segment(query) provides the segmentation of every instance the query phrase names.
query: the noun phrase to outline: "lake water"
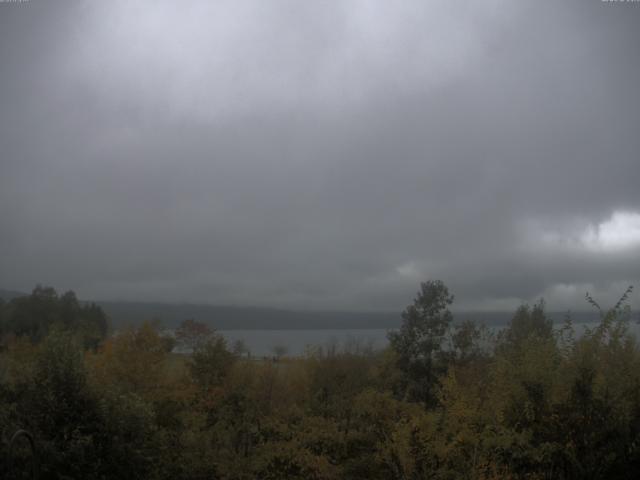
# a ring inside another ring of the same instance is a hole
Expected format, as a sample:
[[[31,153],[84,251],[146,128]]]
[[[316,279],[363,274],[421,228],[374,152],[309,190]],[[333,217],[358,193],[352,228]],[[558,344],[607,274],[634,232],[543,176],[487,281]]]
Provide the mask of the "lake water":
[[[230,348],[236,340],[242,340],[248,348],[253,356],[273,356],[275,347],[285,347],[287,355],[297,356],[302,355],[310,348],[352,345],[381,349],[387,346],[387,329],[341,329],[307,330],[222,330],[218,331],[227,339]],[[574,329],[577,336],[581,335],[586,327],[593,328],[597,323],[574,323]],[[630,331],[640,338],[640,325],[635,322],[630,322]],[[494,332],[504,327],[490,327]],[[561,328],[563,324],[556,324],[554,328]]]
[[[304,355],[308,348],[337,346],[341,347],[348,344],[356,344],[362,346],[370,346],[376,349],[384,348],[387,344],[387,329],[349,329],[331,330],[222,330],[218,332],[225,337],[231,348],[235,341],[242,340],[254,356],[269,356],[274,354],[274,347],[286,347],[287,355]]]

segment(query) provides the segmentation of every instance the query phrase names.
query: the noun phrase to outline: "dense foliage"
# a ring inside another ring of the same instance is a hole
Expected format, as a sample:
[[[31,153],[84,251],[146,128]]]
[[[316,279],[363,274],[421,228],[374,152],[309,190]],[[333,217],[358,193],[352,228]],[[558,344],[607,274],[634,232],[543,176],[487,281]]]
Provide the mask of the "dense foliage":
[[[194,350],[191,355],[171,353],[175,342],[166,338],[150,323],[107,336],[105,318],[97,307],[79,305],[73,294],[58,295],[50,289],[37,288],[32,295],[0,306],[0,326],[4,335],[0,355],[0,427],[7,435],[19,428],[29,429],[37,439],[42,477],[62,479],[386,479],[617,479],[636,478],[640,472],[640,350],[629,330],[630,312],[622,303],[602,314],[601,324],[577,337],[569,318],[561,330],[554,330],[542,303],[517,309],[510,324],[496,336],[470,322],[455,323],[449,308],[454,299],[442,282],[426,282],[403,316],[403,327],[390,335],[390,347],[382,353],[359,347],[315,349],[302,358],[252,359],[241,349],[229,349],[223,337],[192,320],[183,323],[176,340]],[[0,446],[1,468],[6,465],[6,448]]]
[[[106,336],[108,331],[107,318],[102,309],[93,303],[81,304],[74,293],[70,291],[60,295],[52,288],[38,285],[29,296],[21,296],[14,298],[5,305],[0,298],[0,337],[5,341],[12,336],[25,337],[36,343],[45,338],[53,328],[71,331],[80,336],[85,347],[95,349]]]

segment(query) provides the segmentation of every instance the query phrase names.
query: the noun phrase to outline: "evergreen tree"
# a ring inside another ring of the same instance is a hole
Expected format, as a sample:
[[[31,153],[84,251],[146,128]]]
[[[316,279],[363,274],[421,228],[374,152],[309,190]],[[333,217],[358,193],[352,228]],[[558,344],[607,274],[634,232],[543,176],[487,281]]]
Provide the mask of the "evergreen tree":
[[[410,400],[423,402],[427,407],[433,406],[436,401],[435,388],[438,382],[438,378],[446,369],[446,355],[442,348],[450,327],[453,317],[449,309],[454,299],[445,284],[440,279],[421,283],[421,288],[412,304],[407,307],[402,314],[403,323],[398,332],[390,332],[388,336],[392,348],[396,355],[396,365],[404,374],[405,385],[401,388]]]

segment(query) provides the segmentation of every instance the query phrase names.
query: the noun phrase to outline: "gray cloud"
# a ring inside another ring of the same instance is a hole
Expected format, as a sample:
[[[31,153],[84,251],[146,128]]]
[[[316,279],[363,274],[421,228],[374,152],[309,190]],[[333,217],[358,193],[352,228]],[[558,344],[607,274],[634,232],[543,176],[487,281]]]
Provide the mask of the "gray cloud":
[[[581,308],[585,288],[609,301],[640,277],[640,227],[635,222],[640,210],[639,62],[636,50],[640,9],[633,3],[572,2],[550,5],[494,1],[461,3],[407,2],[395,7],[387,2],[215,2],[32,2],[0,5],[0,60],[3,72],[0,93],[0,286],[26,290],[38,281],[76,290],[82,297],[201,301],[300,308],[398,309],[410,301],[420,279],[444,278],[465,308],[506,308],[545,294],[554,308]]]

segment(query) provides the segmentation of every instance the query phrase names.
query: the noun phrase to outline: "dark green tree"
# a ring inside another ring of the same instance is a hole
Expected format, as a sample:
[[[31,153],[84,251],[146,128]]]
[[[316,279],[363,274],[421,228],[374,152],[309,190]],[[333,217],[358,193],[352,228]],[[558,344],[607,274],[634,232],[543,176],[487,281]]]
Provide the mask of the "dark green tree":
[[[73,478],[92,478],[93,468],[89,466],[96,462],[94,445],[91,440],[93,432],[100,428],[100,422],[97,398],[92,393],[88,385],[82,347],[72,334],[54,331],[45,340],[36,362],[35,371],[35,381],[22,404],[25,423],[33,425],[39,442],[44,477],[52,475]]]
[[[500,340],[503,345],[516,348],[522,345],[524,341],[533,336],[542,339],[553,339],[553,321],[545,315],[545,301],[541,300],[532,306],[526,304],[519,307],[516,311],[507,328],[500,334]]]
[[[453,303],[454,297],[443,282],[438,279],[421,283],[420,289],[413,303],[406,308],[402,314],[403,323],[399,330],[390,332],[388,336],[391,347],[396,356],[396,365],[404,374],[404,385],[400,385],[400,390],[410,400],[423,402],[427,408],[436,404],[435,389],[438,382],[438,378],[446,369],[446,354],[443,350],[443,344],[449,332],[453,316],[448,307]]]
[[[465,364],[476,361],[487,356],[482,344],[483,336],[487,333],[484,325],[478,326],[473,320],[467,320],[456,325],[451,335],[451,357],[458,364]]]
[[[45,338],[49,332],[54,326],[63,330],[80,334],[85,348],[96,348],[108,333],[108,320],[106,315],[100,307],[92,303],[84,305],[79,302],[74,292],[69,291],[59,296],[54,288],[37,285],[29,296],[15,297],[4,308],[3,333],[29,337],[34,342],[38,342]]]
[[[6,326],[6,306],[5,302],[1,297],[0,299],[0,351],[1,351],[4,343],[3,338],[5,334]]]
[[[215,334],[210,334],[208,341],[198,346],[191,357],[188,364],[193,381],[204,391],[220,386],[222,382],[229,372],[238,357],[227,348],[226,340],[221,335]]]
[[[54,288],[37,285],[29,296],[24,296],[15,298],[10,301],[8,307],[6,326],[8,331],[18,336],[28,336],[33,341],[40,341],[46,336],[51,326],[60,321],[59,297]]]

